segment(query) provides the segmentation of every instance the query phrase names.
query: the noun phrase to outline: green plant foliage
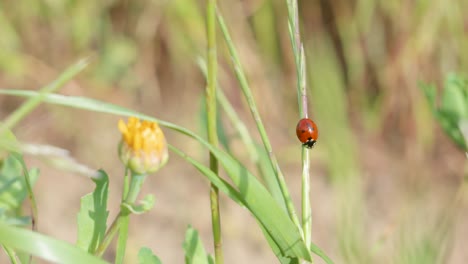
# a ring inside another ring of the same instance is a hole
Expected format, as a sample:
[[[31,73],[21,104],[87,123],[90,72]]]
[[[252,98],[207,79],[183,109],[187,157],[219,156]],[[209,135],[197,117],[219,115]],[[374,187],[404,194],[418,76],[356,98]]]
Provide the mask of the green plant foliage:
[[[424,92],[428,101],[431,106],[434,115],[446,134],[449,136],[454,143],[465,151],[467,151],[467,144],[460,129],[460,125],[468,120],[468,80],[464,77],[453,74],[447,76],[441,96],[440,106],[437,101],[436,85],[421,84],[420,86]]]
[[[119,106],[91,99],[81,97],[63,96],[55,94],[47,94],[44,99],[45,102],[56,104],[98,112],[107,113],[125,116],[135,116],[139,118],[151,121],[156,121],[161,125],[191,137],[201,143],[214,154],[225,169],[227,173],[238,190],[241,198],[245,205],[265,228],[280,249],[279,253],[283,256],[296,257],[307,260],[311,258],[309,250],[305,245],[298,230],[281,207],[276,202],[264,186],[240,163],[228,154],[210,145],[203,139],[192,132],[186,129],[165,121],[159,120]],[[0,90],[0,94],[7,94],[26,97],[37,96],[37,93],[29,91],[13,90]]]
[[[107,262],[97,257],[91,255],[85,251],[77,247],[66,242],[51,238],[47,236],[28,230],[8,225],[4,222],[0,222],[0,243],[4,246],[36,256],[53,263],[82,264],[82,263],[91,264],[103,264]]]
[[[144,247],[142,248],[141,248],[138,254],[138,263],[141,264],[162,264],[161,260],[155,255],[154,254],[149,248]]]
[[[23,175],[23,168],[21,162],[16,158],[10,155],[5,159],[3,161],[0,170],[0,218],[3,222],[14,225],[24,226],[30,224],[30,217],[21,215],[21,207],[28,194],[28,190],[25,178]],[[38,169],[33,169],[28,172],[32,184],[37,180],[39,173]]]
[[[77,246],[80,248],[85,250],[90,253],[94,253],[102,241],[106,231],[106,223],[109,213],[107,209],[108,191],[108,187],[109,183],[107,174],[102,170],[98,172],[102,175],[97,179],[93,179],[96,185],[95,190],[91,193],[86,195],[81,198],[81,204],[80,211],[78,214],[78,233]]]
[[[199,232],[190,226],[189,225],[186,231],[185,240],[183,244],[183,247],[185,251],[185,264],[208,264],[212,263],[212,259],[210,262],[210,256],[206,252],[198,233]]]

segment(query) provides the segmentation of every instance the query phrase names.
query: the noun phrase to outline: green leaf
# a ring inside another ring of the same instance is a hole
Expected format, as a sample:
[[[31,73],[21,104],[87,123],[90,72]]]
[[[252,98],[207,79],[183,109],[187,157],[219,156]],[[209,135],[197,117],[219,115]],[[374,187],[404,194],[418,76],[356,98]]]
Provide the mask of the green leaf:
[[[142,248],[141,248],[138,254],[138,258],[139,264],[162,264],[161,260],[155,255],[154,254],[149,248],[144,247]]]
[[[98,172],[102,175],[97,179],[93,179],[96,185],[96,186],[93,192],[82,197],[80,211],[78,214],[78,233],[77,246],[82,249],[90,253],[94,253],[102,241],[106,231],[106,223],[109,213],[107,209],[108,189],[109,182],[107,174],[102,170]]]
[[[183,246],[185,253],[185,264],[209,264],[208,256],[198,234],[198,231],[194,229],[189,225],[186,231],[185,240]]]
[[[419,85],[422,90],[424,93],[433,113],[436,113],[437,111],[436,95],[437,95],[436,91],[437,87],[436,86],[432,84],[428,84],[420,83]]]
[[[44,99],[45,102],[98,112],[107,113],[125,116],[134,116],[141,119],[157,122],[162,126],[179,132],[195,139],[207,148],[216,156],[220,163],[226,170],[233,183],[239,190],[240,197],[245,203],[247,207],[266,229],[280,249],[283,256],[296,257],[307,260],[311,259],[310,253],[302,239],[299,232],[287,215],[261,183],[240,163],[227,153],[211,145],[202,138],[190,131],[182,127],[118,106],[91,99],[80,97],[63,96],[55,94],[49,94]],[[11,90],[0,90],[0,94],[5,94],[28,97],[37,96],[37,93],[31,91]]]
[[[146,195],[144,199],[139,202],[139,204],[131,204],[123,202],[121,206],[126,210],[134,214],[141,214],[150,211],[153,207],[155,202],[155,198],[154,195]]]
[[[241,197],[238,191],[234,189],[231,185],[215,174],[207,167],[188,156],[181,151],[171,146],[170,145],[171,150],[185,159],[193,165],[210,181],[220,190],[231,198],[236,203],[243,207],[247,207]],[[263,226],[262,223],[257,220],[257,221],[274,253],[282,264],[289,264],[298,263],[296,258],[290,258],[282,256],[281,250],[271,236],[266,230]],[[320,249],[315,245],[313,244],[313,249]],[[329,259],[326,255],[316,254]],[[311,250],[315,253],[319,251]],[[331,260],[328,264],[332,264]],[[321,250],[319,253],[323,253]]]
[[[468,148],[463,136],[458,125],[468,119],[468,81],[463,77],[453,74],[449,74],[446,79],[444,88],[442,91],[440,107],[437,107],[436,92],[436,85],[430,85],[420,84],[420,86],[424,92],[434,115],[446,134],[451,138],[453,142],[461,148],[466,151]]]
[[[91,255],[85,251],[66,242],[54,239],[50,237],[28,230],[16,227],[10,226],[0,221],[0,244],[41,258],[49,262],[57,263],[78,264],[86,263],[87,264],[101,264],[108,263],[103,260]]]
[[[462,81],[461,77],[456,76],[452,75],[447,78],[445,86],[442,94],[442,98],[440,110],[441,110],[452,115],[457,119],[466,119],[468,116],[468,103],[465,97],[467,88]]]
[[[21,216],[21,206],[28,195],[28,191],[26,179],[23,175],[23,165],[20,161],[21,157],[19,154],[14,154],[6,157],[1,164],[0,173],[0,219],[5,222],[21,225],[30,223],[30,218]],[[35,169],[29,171],[28,175],[32,185],[37,180],[39,172]]]

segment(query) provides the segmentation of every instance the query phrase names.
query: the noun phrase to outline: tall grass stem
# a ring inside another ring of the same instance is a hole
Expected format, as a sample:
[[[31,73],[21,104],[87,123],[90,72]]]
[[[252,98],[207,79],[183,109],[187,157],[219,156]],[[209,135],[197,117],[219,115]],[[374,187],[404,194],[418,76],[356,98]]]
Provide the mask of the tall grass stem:
[[[208,140],[210,144],[216,147],[219,145],[217,131],[217,100],[216,96],[217,76],[217,61],[216,38],[216,0],[208,0],[206,10],[206,21],[207,43],[207,81],[206,92],[207,126]],[[216,264],[223,264],[223,259],[221,225],[219,205],[219,190],[214,184],[210,184],[210,201],[211,207],[212,229]],[[218,176],[218,160],[210,151],[210,169]]]
[[[300,118],[308,118],[308,102],[306,80],[306,65],[304,47],[301,38],[299,24],[299,16],[297,0],[287,0],[288,12],[288,19],[289,29],[292,46],[296,68],[298,102]],[[309,150],[305,148],[302,148],[302,195],[301,199],[302,203],[302,219],[303,237],[307,246],[311,246],[312,219],[310,199],[310,165]]]

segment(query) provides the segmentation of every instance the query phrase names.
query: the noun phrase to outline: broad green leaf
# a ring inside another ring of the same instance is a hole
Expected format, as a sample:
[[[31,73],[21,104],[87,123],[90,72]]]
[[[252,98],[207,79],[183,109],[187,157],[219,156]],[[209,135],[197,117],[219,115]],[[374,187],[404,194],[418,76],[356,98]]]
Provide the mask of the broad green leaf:
[[[101,264],[108,263],[103,260],[91,255],[85,251],[66,242],[62,241],[28,230],[16,227],[10,226],[0,221],[0,244],[41,258],[49,262],[56,263],[79,264],[85,263],[88,264]]]
[[[149,248],[144,247],[142,248],[141,248],[138,254],[138,263],[141,264],[162,264],[161,260],[155,255],[154,254]]]
[[[194,229],[189,225],[186,231],[185,240],[183,246],[185,253],[185,264],[209,264],[208,257],[204,247],[198,234],[198,231]]]
[[[107,209],[108,189],[109,182],[107,174],[103,170],[99,171],[102,176],[92,180],[95,182],[96,186],[93,192],[82,197],[80,211],[78,214],[78,233],[77,246],[87,252],[94,253],[102,241],[106,231],[106,223],[109,213]]]
[[[280,249],[283,256],[296,257],[307,260],[311,259],[309,251],[305,245],[297,228],[261,183],[240,163],[228,154],[211,145],[202,138],[190,131],[182,127],[118,106],[91,99],[80,97],[73,97],[54,94],[49,94],[44,99],[45,102],[94,111],[125,116],[134,116],[146,120],[157,122],[161,125],[186,135],[198,141],[212,152],[216,156],[220,163],[226,170],[233,183],[239,190],[240,196],[244,200],[247,207],[252,213],[262,224],[269,233]],[[31,91],[11,90],[0,90],[0,94],[5,94],[28,97],[37,96],[37,93]]]

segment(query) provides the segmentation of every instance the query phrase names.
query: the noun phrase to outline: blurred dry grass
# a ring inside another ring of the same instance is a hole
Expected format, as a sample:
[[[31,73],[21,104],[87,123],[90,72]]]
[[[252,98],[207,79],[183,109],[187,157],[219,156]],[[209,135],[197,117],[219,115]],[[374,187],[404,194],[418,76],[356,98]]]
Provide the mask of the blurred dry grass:
[[[373,0],[321,1],[300,1],[300,15],[309,64],[312,115],[318,122],[323,142],[313,152],[313,239],[340,263],[338,205],[340,188],[333,184],[334,175],[356,174],[360,187],[350,190],[361,194],[356,203],[363,210],[361,231],[355,234],[365,250],[370,245],[382,245],[366,255],[380,256],[391,264],[394,249],[391,241],[399,236],[396,227],[405,224],[409,210],[415,222],[435,219],[440,209],[449,203],[463,175],[464,156],[442,133],[435,123],[418,86],[418,81],[440,83],[448,72],[468,72],[468,21],[463,15],[468,9],[468,2],[461,0],[410,1],[406,0],[382,1]],[[199,131],[200,102],[205,81],[195,62],[205,51],[203,1],[185,0],[92,1],[3,0],[0,5],[0,88],[36,89],[56,76],[66,65],[84,56],[95,56],[94,66],[78,79],[63,89],[61,93],[96,98],[133,108]],[[297,112],[294,67],[288,36],[285,0],[251,0],[247,1],[221,1],[220,8],[229,24],[252,88],[281,163],[285,166],[294,199],[299,199],[300,152],[294,134]],[[184,229],[190,223],[201,231],[206,245],[211,245],[207,184],[186,164],[172,156],[169,165],[151,180],[147,190],[156,193],[157,205],[150,215],[135,217],[130,233],[136,249],[141,245],[150,246],[165,263],[182,263],[181,246]],[[78,159],[95,168],[103,168],[115,177],[111,182],[111,193],[114,202],[118,201],[122,170],[115,155],[118,136],[116,125],[117,118],[44,105],[15,129],[21,140],[57,145],[71,150]],[[42,167],[42,175],[36,187],[39,206],[39,228],[44,232],[72,242],[75,238],[75,218],[81,196],[93,187],[87,180],[61,173],[31,159],[31,163]],[[223,200],[224,239],[228,263],[272,263],[274,259],[251,218],[232,203]],[[219,53],[220,82],[228,97],[249,126],[253,124],[229,66],[227,54],[222,48]],[[458,226],[448,263],[462,263],[468,256],[463,246],[468,224]],[[205,151],[178,135],[168,134],[168,140],[203,159],[207,158]],[[19,100],[9,97],[0,97],[0,116],[4,117],[18,105]],[[233,148],[244,158],[243,148]]]

